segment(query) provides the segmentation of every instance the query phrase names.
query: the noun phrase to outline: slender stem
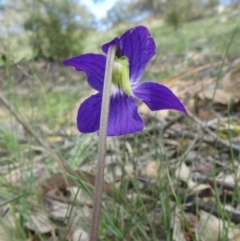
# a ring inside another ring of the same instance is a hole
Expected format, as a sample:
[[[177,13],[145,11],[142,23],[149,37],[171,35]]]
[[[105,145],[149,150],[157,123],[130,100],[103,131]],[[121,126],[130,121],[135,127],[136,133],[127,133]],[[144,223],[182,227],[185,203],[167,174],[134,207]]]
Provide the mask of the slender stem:
[[[113,45],[109,47],[107,55],[104,82],[103,92],[103,96],[101,110],[100,127],[99,131],[98,152],[97,172],[96,175],[95,184],[94,197],[93,212],[90,235],[90,241],[95,241],[97,240],[100,221],[101,208],[102,204],[102,195],[104,180],[104,174],[105,158],[106,150],[107,128],[109,111],[109,107],[111,90],[112,74],[115,54],[117,49],[117,45]]]

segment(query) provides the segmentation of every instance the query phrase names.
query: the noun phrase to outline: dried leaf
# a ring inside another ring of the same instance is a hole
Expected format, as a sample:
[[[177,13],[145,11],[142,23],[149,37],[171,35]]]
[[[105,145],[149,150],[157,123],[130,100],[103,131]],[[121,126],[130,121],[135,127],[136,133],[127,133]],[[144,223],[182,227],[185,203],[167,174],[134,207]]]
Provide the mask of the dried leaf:
[[[209,189],[210,187],[209,185],[205,184],[199,184],[195,182],[191,179],[191,171],[189,167],[184,163],[186,162],[182,162],[175,172],[175,176],[182,181],[183,181],[187,184],[189,189],[190,189],[191,193],[193,193],[201,191],[205,189]]]
[[[7,233],[5,228],[0,225],[0,240],[3,241],[10,241],[9,235]]]
[[[184,163],[186,162],[181,162],[181,163],[178,167],[175,172],[175,176],[179,179],[183,181],[188,182],[189,179],[191,174],[190,168]]]
[[[174,212],[171,215],[171,226],[173,230],[173,241],[186,241],[186,240],[182,224],[182,220],[184,220],[183,216],[182,218],[182,213],[179,208],[176,207]]]
[[[80,228],[76,229],[73,233],[72,237],[72,241],[87,241],[89,238],[89,236],[87,232]]]
[[[79,179],[87,182],[94,186],[95,184],[95,176],[92,174],[83,171],[75,170],[77,171],[72,171],[72,178],[68,175],[64,175],[63,173],[57,173],[55,174],[51,177],[42,182],[39,188],[40,188],[40,192],[45,195],[45,194],[51,190],[56,189],[65,189],[68,187],[78,186],[76,181],[76,178],[80,178]],[[105,181],[104,184],[104,189],[105,193],[111,197],[115,197],[115,195],[119,195],[116,193],[118,193],[117,189],[112,185]]]
[[[222,81],[222,85],[223,89],[227,91],[232,92],[232,93],[236,98],[240,99],[240,65],[238,65],[234,68],[223,77]]]
[[[61,220],[65,220],[69,215],[70,210],[71,210],[69,205],[65,203],[60,202],[52,200],[49,200],[50,204],[50,206],[49,211],[52,216],[56,219]]]
[[[159,171],[159,162],[153,161],[148,162],[145,166],[145,173],[148,177],[152,178],[156,178],[155,179],[159,176],[158,169]]]
[[[225,105],[227,105],[231,103],[235,103],[239,102],[239,98],[236,97],[232,91],[231,92],[226,90],[220,89],[215,89],[217,90],[211,89],[205,89],[207,90],[203,90],[202,95],[205,99],[209,100],[213,100],[215,103],[219,103]]]
[[[36,232],[43,233],[49,233],[55,230],[56,228],[55,226],[50,220],[47,213],[40,211],[40,212],[32,214],[31,213],[28,217],[28,221],[24,224],[27,228]]]
[[[233,186],[237,184],[236,183],[240,182],[240,167],[238,163],[238,161],[235,162],[235,167],[234,172],[228,173],[222,172],[217,175],[217,180],[221,181],[225,183],[233,185]]]
[[[233,224],[228,221],[224,221],[218,218],[211,214],[201,210],[200,213],[200,218],[197,223],[195,227],[196,236],[200,239],[208,241],[215,241],[222,240],[221,238],[225,237],[228,240],[233,240],[237,241],[239,237],[240,233],[240,230],[233,226]]]

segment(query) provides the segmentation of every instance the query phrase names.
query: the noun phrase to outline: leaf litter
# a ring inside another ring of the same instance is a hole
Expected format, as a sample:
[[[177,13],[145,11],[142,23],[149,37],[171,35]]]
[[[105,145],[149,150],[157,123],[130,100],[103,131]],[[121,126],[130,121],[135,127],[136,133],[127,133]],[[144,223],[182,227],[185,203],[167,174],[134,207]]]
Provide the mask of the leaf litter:
[[[160,240],[165,240],[169,232],[174,241],[213,240],[240,240],[239,224],[240,220],[239,196],[240,180],[239,160],[240,148],[239,128],[240,106],[240,69],[239,61],[227,62],[222,68],[221,76],[217,74],[222,63],[220,62],[194,67],[163,81],[182,100],[189,110],[189,116],[177,115],[173,111],[158,112],[151,114],[143,103],[138,110],[144,115],[146,127],[143,133],[116,138],[109,138],[107,144],[104,197],[103,208],[115,214],[115,208],[119,209],[119,218],[125,239],[130,240],[138,231],[135,220],[141,216],[141,205],[145,205],[147,212],[143,227],[150,240],[153,234]],[[1,240],[13,240],[22,226],[22,237],[32,241],[37,240],[87,240],[92,207],[92,197],[95,175],[97,136],[92,136],[84,142],[71,124],[63,131],[57,127],[53,130],[44,123],[38,127],[38,134],[44,138],[39,142],[46,143],[52,150],[63,153],[61,160],[68,159],[69,165],[60,166],[42,145],[31,142],[31,129],[26,128],[30,124],[21,121],[17,118],[16,124],[26,132],[14,136],[23,151],[23,163],[4,146],[0,144],[0,152],[4,158],[1,162],[0,177],[2,187],[0,211],[1,215],[0,230]],[[19,63],[17,69],[21,75],[20,85],[24,86],[32,80],[33,73]],[[167,206],[170,213],[170,229],[166,230],[162,221]],[[108,230],[102,234],[103,240],[112,236],[114,231]],[[67,117],[70,123],[74,122],[73,118],[78,107]],[[64,76],[58,76],[54,84],[60,80],[64,92]],[[27,208],[22,208],[21,195],[27,200]],[[40,70],[48,67],[46,63],[37,65]],[[1,102],[6,99],[1,92]],[[93,93],[87,93],[81,100]],[[1,133],[0,139],[7,136]],[[7,111],[12,106],[5,106]],[[1,111],[1,116],[6,112]]]

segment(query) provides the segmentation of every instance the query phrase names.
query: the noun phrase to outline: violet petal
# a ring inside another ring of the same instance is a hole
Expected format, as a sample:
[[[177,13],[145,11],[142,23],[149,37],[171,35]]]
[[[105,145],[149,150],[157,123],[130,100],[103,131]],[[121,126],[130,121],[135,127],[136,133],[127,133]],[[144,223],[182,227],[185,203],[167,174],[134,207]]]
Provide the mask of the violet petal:
[[[99,130],[100,120],[100,116],[102,99],[102,95],[101,93],[97,93],[97,94],[91,96],[82,103],[78,111],[77,120],[77,126],[79,131],[83,133],[88,133],[95,132]]]
[[[107,136],[113,136],[134,133],[143,130],[144,124],[142,120],[137,111],[137,105],[131,96],[130,97],[123,93],[119,92],[111,96],[110,101],[109,119],[108,126],[108,131]],[[77,119],[77,126],[79,131],[83,133],[88,133],[95,132],[99,130],[100,122],[100,117],[102,98],[102,92],[97,94],[93,95],[83,102],[80,107],[78,112]]]
[[[63,61],[63,64],[67,66],[71,66],[75,68],[78,71],[83,71],[87,75],[87,79],[90,86],[96,90],[101,91],[103,90],[104,73],[105,71],[106,58],[104,55],[98,54],[88,53],[90,54],[85,54],[74,57]]]
[[[142,83],[138,83],[137,85],[133,86],[132,87],[133,96],[138,99],[142,100],[149,108],[149,109],[153,111],[157,110],[172,109],[180,111],[184,113],[188,113],[187,112],[184,106],[177,96],[168,88],[165,86],[161,84],[153,82],[144,82]]]
[[[137,110],[137,105],[131,96],[130,97],[125,94],[121,92],[118,92],[111,96],[110,103],[109,119],[108,128],[108,135],[111,136],[121,135],[133,133],[140,131],[142,131],[144,127],[144,124]]]
[[[123,56],[127,56],[129,60],[130,74],[130,79],[132,83],[138,82],[147,64],[151,58],[155,55],[156,49],[155,43],[147,28],[143,26],[139,26],[125,32],[120,38],[116,38],[109,42],[103,45],[102,48],[103,52],[107,53],[108,49],[112,44],[116,44],[121,50]]]

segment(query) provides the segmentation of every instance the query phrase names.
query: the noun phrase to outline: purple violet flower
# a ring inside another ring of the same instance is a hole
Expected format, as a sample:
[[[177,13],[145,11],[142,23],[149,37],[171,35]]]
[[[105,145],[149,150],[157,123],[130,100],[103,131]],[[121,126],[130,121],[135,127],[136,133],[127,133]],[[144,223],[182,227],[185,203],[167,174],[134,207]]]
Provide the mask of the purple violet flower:
[[[154,82],[139,82],[140,79],[148,62],[155,55],[156,49],[155,43],[147,28],[143,26],[139,26],[125,32],[121,37],[117,37],[102,46],[102,50],[106,55],[110,45],[114,44],[118,46],[114,64],[112,82],[108,127],[107,136],[114,136],[133,133],[142,131],[144,127],[144,123],[137,110],[138,107],[134,99],[142,100],[152,111],[168,109],[172,109],[187,113],[185,107],[170,89],[161,84]],[[87,53],[63,61],[63,65],[75,67],[76,70],[85,72],[89,85],[99,92],[90,97],[83,102],[78,110],[77,121],[78,130],[83,133],[89,133],[99,131],[102,96],[106,60],[106,56],[101,54]]]

